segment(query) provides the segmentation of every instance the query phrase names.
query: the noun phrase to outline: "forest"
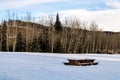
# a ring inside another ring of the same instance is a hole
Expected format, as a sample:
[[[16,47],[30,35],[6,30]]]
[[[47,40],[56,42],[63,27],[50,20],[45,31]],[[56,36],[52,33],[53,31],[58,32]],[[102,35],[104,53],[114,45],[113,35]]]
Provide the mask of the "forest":
[[[70,20],[60,21],[59,13],[58,15],[57,13],[56,18],[54,22],[53,19],[50,18],[49,20],[43,23],[38,23],[30,21],[18,20],[17,19],[15,20],[10,19],[2,21],[0,25],[0,51],[7,52],[36,52],[55,53],[101,53],[101,54],[105,53],[112,54],[116,54],[120,53],[120,33],[118,32],[114,32],[102,31],[102,30],[98,28],[97,24],[94,22],[88,24],[84,22],[79,21],[75,19],[74,20]],[[48,25],[43,25],[46,24]]]

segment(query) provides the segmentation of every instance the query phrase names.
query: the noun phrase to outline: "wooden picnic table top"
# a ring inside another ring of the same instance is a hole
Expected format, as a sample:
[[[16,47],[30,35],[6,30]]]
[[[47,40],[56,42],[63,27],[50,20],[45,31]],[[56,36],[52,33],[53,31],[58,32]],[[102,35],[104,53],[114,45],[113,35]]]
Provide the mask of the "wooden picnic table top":
[[[83,66],[96,65],[99,63],[97,62],[93,62],[96,60],[94,59],[66,59],[70,62],[64,62],[65,65],[72,65],[79,66]]]
[[[96,59],[66,59],[69,61],[94,61]]]

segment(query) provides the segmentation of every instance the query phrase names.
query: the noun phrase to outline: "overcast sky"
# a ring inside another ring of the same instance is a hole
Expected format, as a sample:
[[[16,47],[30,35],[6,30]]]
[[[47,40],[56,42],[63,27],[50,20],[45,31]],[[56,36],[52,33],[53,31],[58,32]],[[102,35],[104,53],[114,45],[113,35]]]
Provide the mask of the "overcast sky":
[[[97,23],[95,24],[98,24],[99,28],[102,28],[102,30],[111,31],[120,31],[120,0],[0,0],[0,18],[4,18],[4,17],[8,11],[11,12],[18,13],[16,14],[22,15],[26,13],[27,11],[30,12],[31,12],[32,16],[36,16],[39,17],[41,15],[50,15],[54,14],[58,12],[59,13],[61,17],[59,18],[70,17],[76,17],[81,20],[84,21],[89,22],[93,21]]]

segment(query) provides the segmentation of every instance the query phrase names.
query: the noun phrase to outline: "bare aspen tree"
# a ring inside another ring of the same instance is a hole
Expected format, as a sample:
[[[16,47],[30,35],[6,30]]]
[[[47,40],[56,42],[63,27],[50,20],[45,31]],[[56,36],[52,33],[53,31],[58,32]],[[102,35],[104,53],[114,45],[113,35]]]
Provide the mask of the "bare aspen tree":
[[[97,54],[99,51],[99,54],[102,50],[101,49],[102,38],[103,34],[102,34],[101,30],[100,29],[98,33],[98,37],[97,41],[98,39],[97,44]]]
[[[94,22],[90,24],[90,30],[92,34],[91,33],[92,37],[92,53],[96,52],[95,51],[95,50],[96,40],[95,42],[96,36],[95,37],[96,33],[95,31],[97,31],[97,26]]]
[[[74,53],[78,53],[78,49],[81,43],[80,38],[81,40],[82,34],[82,30],[80,33],[81,28],[81,24],[77,19],[75,23],[76,28],[75,37],[75,42]]]
[[[13,52],[15,52],[16,43],[17,35],[17,28],[16,21],[13,22],[13,29],[14,33],[13,37],[14,35],[13,47]]]
[[[51,51],[53,54],[54,50],[54,43],[55,39],[54,36],[55,35],[54,30],[53,20],[53,16],[49,16],[49,21],[48,34],[49,40],[49,44],[51,48]]]
[[[12,16],[9,12],[7,12],[7,16],[6,17],[8,20],[8,22],[6,22],[7,28],[7,34],[6,32],[7,39],[7,43],[6,41],[7,45],[6,43],[7,47],[7,51],[9,51],[9,30],[10,24],[9,26],[9,21]],[[13,16],[14,18],[14,13]]]
[[[66,27],[64,30],[65,33],[62,34],[65,36],[64,47],[66,54],[67,52],[67,51],[68,45],[67,47],[68,43],[67,43],[69,39],[68,38],[68,33],[69,35],[68,30]],[[68,20],[65,21],[65,26],[68,27]]]
[[[7,51],[9,51],[9,29],[11,26],[9,20],[7,23]]]
[[[68,21],[69,20],[65,19],[65,22],[64,26],[63,24],[64,28],[62,32],[61,38],[62,48],[64,49],[64,53],[67,53],[67,49],[68,39]]]
[[[83,23],[82,24],[83,30],[81,36],[82,36],[81,41],[81,52],[84,53],[85,53],[86,49],[87,41],[87,23],[85,22]]]
[[[35,31],[36,25],[34,23],[32,26],[32,40],[33,40],[35,35]],[[35,21],[35,17],[33,20]]]
[[[53,25],[51,25],[52,29],[51,30],[51,46],[52,54],[54,51],[54,46],[55,42],[54,29]]]
[[[26,27],[26,52],[28,52],[28,48],[29,40],[29,25],[30,27],[29,22],[31,19],[31,13],[27,12],[26,18],[27,22]]]
[[[71,24],[71,26],[68,38],[69,38],[68,47],[67,52],[69,53],[73,52],[72,51],[71,52],[72,46],[74,43],[73,44],[74,39],[74,35],[73,35],[75,31],[74,21],[71,21],[70,26]]]
[[[19,25],[16,24],[18,24],[16,19],[18,19],[17,14],[16,16],[13,12],[13,36],[14,40],[13,41],[13,52],[15,52],[16,45],[17,41],[17,37]]]
[[[105,45],[105,49],[106,53],[108,53],[108,49],[109,41],[109,36],[106,36],[106,44],[103,45]]]

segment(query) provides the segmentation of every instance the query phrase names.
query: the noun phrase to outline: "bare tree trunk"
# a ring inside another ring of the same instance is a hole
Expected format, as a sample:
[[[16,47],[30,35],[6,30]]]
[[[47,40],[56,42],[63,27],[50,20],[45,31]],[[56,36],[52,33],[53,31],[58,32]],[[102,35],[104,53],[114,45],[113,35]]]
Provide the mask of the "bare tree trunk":
[[[7,51],[9,51],[9,29],[10,25],[7,21]]]
[[[81,39],[83,32],[81,29],[81,23],[77,21],[75,25],[76,25],[77,29],[75,33],[76,37],[75,36],[76,40],[75,38],[75,44],[74,53],[78,53],[78,51],[76,50],[78,50],[81,43]],[[79,30],[79,31],[78,32],[78,30]],[[80,30],[81,30],[81,31],[80,32]]]
[[[49,18],[49,24],[50,26],[48,30],[49,34],[48,32],[49,38],[49,44],[51,48],[51,52],[53,53],[54,51],[54,47],[55,35],[54,31],[55,31],[53,23],[53,17],[51,16],[49,16],[50,20]]]
[[[13,25],[15,28],[14,37],[13,48],[13,52],[15,52],[16,45],[17,41],[17,39],[18,27],[16,21],[15,21]]]
[[[28,52],[28,45],[29,39],[28,38],[29,34],[28,29],[29,31],[29,22],[31,19],[31,13],[27,12],[26,19],[27,17],[27,21],[26,30],[26,52]]]

